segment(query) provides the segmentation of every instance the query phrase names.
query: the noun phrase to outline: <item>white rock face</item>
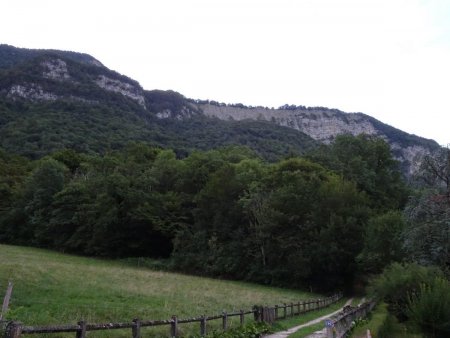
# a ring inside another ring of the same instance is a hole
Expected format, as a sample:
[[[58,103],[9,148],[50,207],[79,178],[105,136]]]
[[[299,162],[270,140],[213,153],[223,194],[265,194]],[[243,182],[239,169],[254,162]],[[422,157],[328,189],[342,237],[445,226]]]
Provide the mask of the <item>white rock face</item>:
[[[25,98],[31,100],[55,100],[58,98],[56,94],[45,92],[39,85],[33,84],[25,84],[23,85],[13,85],[7,93],[7,97],[13,98],[16,97],[20,97]]]
[[[408,163],[408,174],[413,175],[419,169],[422,162],[425,156],[430,155],[430,150],[421,146],[417,145],[410,146],[402,148],[398,143],[391,143],[391,149],[395,151],[395,150],[399,150],[400,156],[396,157],[397,160]]]
[[[413,145],[406,148],[395,142],[390,142],[387,136],[380,131],[376,129],[369,119],[362,114],[337,112],[318,109],[304,110],[291,110],[271,109],[259,107],[253,108],[243,108],[228,106],[219,106],[208,104],[198,104],[198,106],[207,116],[214,117],[224,120],[242,120],[246,119],[270,121],[279,125],[289,127],[300,131],[321,142],[326,143],[331,143],[338,134],[351,134],[356,136],[360,134],[374,135],[382,138],[390,143],[392,151],[396,154],[396,159],[406,164],[407,170],[410,175],[417,171],[424,156],[429,154],[431,150],[419,145]]]
[[[165,109],[161,111],[157,113],[156,112],[156,117],[158,117],[160,119],[166,119],[171,117],[172,115],[172,113],[170,109]]]
[[[45,70],[46,69],[43,73],[43,76],[50,79],[59,80],[61,81],[70,79],[70,76],[68,71],[66,62],[62,60],[58,59],[55,59],[51,60],[47,60],[41,63]]]
[[[260,108],[243,108],[224,106],[218,106],[207,104],[198,104],[199,108],[203,110],[204,114],[211,117],[216,117],[223,120],[242,120],[246,119],[271,121],[279,125],[289,127],[301,131],[305,133],[314,139],[326,143],[330,143],[338,134],[347,134],[358,135],[362,133],[370,135],[380,135],[376,129],[363,115],[355,114],[339,114],[328,111],[318,110],[287,110]]]
[[[119,93],[136,101],[142,106],[145,107],[145,100],[143,95],[141,89],[131,84],[123,82],[113,79],[107,77],[103,75],[100,75],[95,82],[98,86],[106,90],[114,92]]]
[[[196,107],[188,102],[188,104],[182,107],[179,112],[174,112],[170,109],[165,109],[161,111],[156,113],[156,117],[160,119],[163,119],[174,118],[178,120],[182,120],[186,118],[190,118],[199,113],[196,111]]]

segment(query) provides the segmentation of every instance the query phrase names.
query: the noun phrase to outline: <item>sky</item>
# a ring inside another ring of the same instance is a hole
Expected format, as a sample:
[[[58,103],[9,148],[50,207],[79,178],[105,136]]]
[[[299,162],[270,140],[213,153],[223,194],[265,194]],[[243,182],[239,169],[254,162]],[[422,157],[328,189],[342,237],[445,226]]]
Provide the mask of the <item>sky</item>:
[[[147,90],[155,89],[174,90],[190,98],[258,106],[276,107],[287,104],[336,108],[346,112],[362,112],[409,133],[436,140],[441,145],[450,144],[450,0],[121,0],[0,0],[0,42],[23,48],[58,49],[88,53],[110,68],[136,80]]]

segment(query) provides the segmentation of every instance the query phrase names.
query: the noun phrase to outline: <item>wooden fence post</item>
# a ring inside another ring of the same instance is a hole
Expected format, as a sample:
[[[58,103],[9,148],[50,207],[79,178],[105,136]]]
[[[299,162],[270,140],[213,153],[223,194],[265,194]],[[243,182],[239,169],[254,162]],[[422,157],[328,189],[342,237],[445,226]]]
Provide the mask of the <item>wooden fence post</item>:
[[[243,326],[244,324],[244,311],[242,310],[240,310],[240,325]]]
[[[259,322],[260,320],[260,315],[261,317],[260,311],[260,307],[256,305],[253,308],[254,316],[254,320],[255,322]]]
[[[20,338],[22,333],[22,324],[19,322],[11,322],[7,327],[6,338]]]
[[[12,282],[9,282],[8,285],[3,302],[3,303],[0,315],[0,320],[2,320],[8,309],[10,299],[12,292],[13,286]]]
[[[176,337],[177,337],[178,329],[178,321],[177,316],[173,315],[171,319],[171,328],[170,332],[171,338]]]
[[[290,316],[293,317],[294,315],[294,303],[291,302],[290,307]]]
[[[283,318],[286,319],[287,317],[287,305],[288,304],[284,303],[284,313]]]
[[[278,312],[279,308],[278,305],[275,305],[275,320],[279,319],[278,318]]]
[[[76,334],[76,338],[86,338],[86,322],[84,321],[79,321],[78,324],[81,327],[77,330]]]
[[[326,330],[326,338],[333,338],[334,336],[333,332],[333,328],[331,327],[327,327]]]
[[[132,333],[132,337],[135,338],[141,338],[141,321],[138,319],[133,319]]]
[[[206,317],[204,314],[201,318],[200,323],[200,334],[201,336],[205,336],[207,332],[206,325]]]
[[[228,327],[228,319],[227,312],[224,311],[222,315],[222,322],[223,330],[226,331]]]
[[[267,307],[260,307],[260,315],[261,313],[260,320],[262,322],[267,322],[268,313],[267,312]]]
[[[272,324],[274,323],[276,319],[275,316],[275,308],[272,307],[268,309],[269,311],[269,323]]]

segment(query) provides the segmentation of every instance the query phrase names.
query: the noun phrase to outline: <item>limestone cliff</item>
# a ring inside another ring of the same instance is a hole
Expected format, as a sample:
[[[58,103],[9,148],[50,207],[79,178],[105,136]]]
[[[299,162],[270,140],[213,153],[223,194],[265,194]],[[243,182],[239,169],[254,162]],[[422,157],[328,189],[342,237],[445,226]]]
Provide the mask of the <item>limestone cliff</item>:
[[[408,134],[385,124],[367,115],[360,113],[345,113],[336,109],[330,109],[319,107],[298,107],[286,109],[272,109],[260,107],[240,107],[221,104],[197,103],[198,108],[207,116],[218,118],[222,120],[263,120],[298,130],[323,143],[330,143],[338,134],[350,134],[354,135],[365,134],[383,138],[390,144],[394,155],[402,164],[405,171],[410,174],[416,170],[423,156],[430,153],[438,147],[436,142]]]
[[[100,75],[95,82],[98,86],[106,90],[121,94],[137,102],[142,106],[145,107],[145,100],[143,94],[143,90],[139,86],[115,79],[112,79],[103,75]]]
[[[68,99],[85,102],[98,103],[101,99],[106,97],[102,91],[120,95],[137,103],[145,110],[145,102],[144,91],[138,82],[110,70],[95,61],[95,59],[80,63],[60,55],[52,54],[43,54],[36,57],[5,71],[3,80],[0,84],[0,93],[13,100],[22,99],[33,101],[51,101]]]

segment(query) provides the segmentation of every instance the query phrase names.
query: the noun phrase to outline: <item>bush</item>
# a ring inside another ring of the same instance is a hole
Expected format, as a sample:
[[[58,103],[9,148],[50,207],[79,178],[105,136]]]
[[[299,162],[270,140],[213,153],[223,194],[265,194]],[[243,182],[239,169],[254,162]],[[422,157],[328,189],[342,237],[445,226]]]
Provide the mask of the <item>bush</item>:
[[[409,316],[408,311],[408,302],[410,295],[417,294],[420,290],[422,284],[426,285],[430,285],[436,277],[443,277],[443,273],[438,268],[421,266],[417,264],[405,264],[393,263],[384,270],[382,274],[378,276],[369,283],[369,292],[375,297],[380,300],[384,300],[388,305],[388,310],[393,314],[401,321],[407,320]]]
[[[259,338],[266,334],[271,332],[271,328],[268,324],[261,322],[255,322],[238,328],[234,328],[225,332],[221,330],[212,332],[207,335],[206,338]],[[190,336],[190,338],[199,338],[203,336]]]
[[[433,337],[439,338],[450,337],[450,283],[446,280],[444,278],[436,277],[430,285],[422,284],[418,293],[411,295],[408,306],[408,312],[409,318],[413,321],[423,330],[428,333]]]
[[[378,329],[377,335],[376,336],[380,338],[388,338],[392,336],[392,332],[394,332],[395,328],[396,324],[397,325],[395,317],[389,314],[387,314],[382,324]]]

